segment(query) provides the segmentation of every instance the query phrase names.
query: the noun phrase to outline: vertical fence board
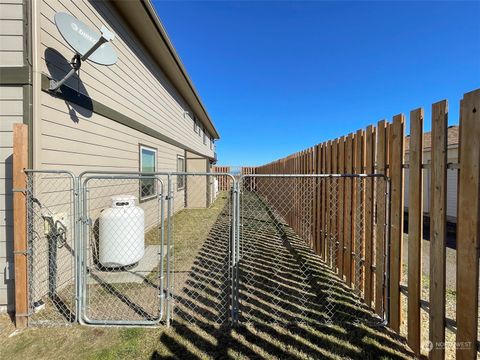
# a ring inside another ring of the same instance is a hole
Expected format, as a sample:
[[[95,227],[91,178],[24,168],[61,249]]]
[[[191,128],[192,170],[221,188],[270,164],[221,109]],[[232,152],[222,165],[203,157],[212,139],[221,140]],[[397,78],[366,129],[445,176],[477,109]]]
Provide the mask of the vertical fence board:
[[[444,359],[445,355],[445,350],[443,344],[445,340],[445,325],[446,251],[446,206],[447,184],[447,137],[448,115],[448,105],[446,100],[433,104],[432,109],[432,130],[431,135],[432,143],[431,148],[430,223],[430,311],[429,316],[430,320],[429,333],[429,338],[433,345],[430,355],[430,359]]]
[[[456,355],[459,360],[476,358],[477,346],[478,309],[479,291],[478,293],[479,279],[480,225],[480,121],[480,89],[472,92],[465,94],[461,106],[460,129],[460,160],[457,227],[457,306],[456,310],[457,330],[457,344],[470,344],[464,348],[457,348]]]
[[[354,209],[355,215],[355,221],[353,231],[354,231],[355,243],[354,250],[359,263],[355,265],[356,275],[356,284],[360,293],[364,293],[365,251],[365,230],[364,226],[365,210],[365,178],[355,178],[355,205]],[[365,132],[362,130],[358,130],[356,134],[356,146],[355,151],[356,155],[355,160],[355,173],[360,174],[364,173],[365,161]]]
[[[375,180],[371,178],[366,178],[365,183],[366,187],[365,192],[365,301],[368,307],[371,307],[373,295],[374,281],[374,273],[372,272],[374,252],[374,215],[375,211],[374,204],[374,192]],[[375,142],[376,131],[374,125],[367,126],[365,137],[365,147],[366,151],[365,158],[365,174],[374,174]]]
[[[377,209],[376,228],[376,247],[375,252],[376,256],[375,261],[376,273],[375,296],[375,310],[378,315],[383,315],[384,311],[385,286],[384,282],[385,278],[384,274],[385,272],[385,232],[386,216],[385,209]],[[384,120],[378,122],[377,127],[377,147],[376,160],[377,166],[376,173],[381,174],[386,174],[387,148],[387,122]],[[379,181],[378,186],[377,193],[385,193],[386,191],[384,181]]]
[[[390,327],[398,333],[400,329],[401,319],[401,299],[400,286],[402,275],[402,249],[403,231],[404,205],[403,188],[404,184],[403,169],[404,145],[404,114],[395,115],[389,132],[390,154],[389,168],[391,180],[391,209],[390,224],[391,234],[390,257]]]
[[[408,331],[407,339],[410,347],[418,357],[420,354],[420,322],[421,278],[423,223],[423,175],[422,171],[423,153],[423,124],[424,118],[423,109],[419,108],[410,113],[410,131],[409,154],[409,180],[408,223],[408,325],[407,323]]]
[[[353,195],[352,191],[353,187],[351,178],[345,178],[345,202],[344,219],[345,217],[344,240],[345,252],[344,261],[344,272],[346,276],[346,282],[349,287],[352,283],[352,223],[352,203]],[[353,143],[354,135],[350,133],[346,139],[345,150],[346,167],[345,169],[346,173],[351,174],[353,169]]]
[[[332,235],[332,253],[334,257],[334,261],[333,266],[335,270],[338,269],[338,230],[337,232],[338,226],[337,222],[338,220],[338,181],[335,177],[330,180],[331,185],[332,197],[333,201],[332,210],[332,230],[331,228]],[[331,173],[335,175],[338,171],[338,140],[332,140],[332,152]]]
[[[345,222],[344,213],[345,193],[344,188],[345,182],[344,178],[339,179],[338,198],[339,203],[338,212],[338,257],[339,259],[338,264],[338,268],[339,276],[343,281],[344,267],[344,239],[343,235],[344,231],[344,220]],[[339,140],[338,159],[338,173],[342,174],[345,173],[345,137],[341,137]]]
[[[331,224],[332,220],[331,215],[331,200],[330,196],[331,194],[331,190],[329,185],[328,180],[324,180],[325,186],[326,215],[326,233],[325,237],[326,247],[326,256],[327,264],[330,264],[331,260]],[[331,141],[326,142],[326,160],[325,173],[328,174],[331,172],[331,155],[332,147]]]

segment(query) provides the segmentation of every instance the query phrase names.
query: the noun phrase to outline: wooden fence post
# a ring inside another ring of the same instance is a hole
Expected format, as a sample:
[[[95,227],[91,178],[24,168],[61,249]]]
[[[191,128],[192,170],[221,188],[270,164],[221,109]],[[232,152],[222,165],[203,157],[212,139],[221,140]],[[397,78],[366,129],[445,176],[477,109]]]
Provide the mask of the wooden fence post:
[[[391,201],[390,232],[391,236],[390,253],[390,327],[399,334],[401,320],[401,309],[400,286],[402,275],[402,244],[403,236],[404,204],[403,192],[404,186],[403,168],[404,148],[404,128],[405,116],[402,114],[394,116],[389,133],[390,153],[389,169],[391,180]]]
[[[422,171],[423,153],[423,124],[424,118],[423,109],[419,108],[410,113],[410,131],[409,154],[409,188],[408,217],[408,326],[408,333],[407,337],[409,346],[415,353],[418,357],[420,354],[420,340],[421,336],[420,329],[421,320],[420,316],[421,284],[422,243],[423,233],[423,175]]]
[[[480,222],[480,130],[480,89],[464,95],[461,107],[460,128],[460,163],[458,201],[457,232],[457,277],[456,281],[457,291],[456,313],[457,327],[457,335],[456,340],[458,345],[456,355],[458,360],[469,359],[476,359],[477,349],[478,304],[479,296],[478,288],[479,284]]]
[[[27,215],[26,200],[26,194],[20,190],[27,188],[27,184],[24,169],[28,167],[28,126],[23,124],[14,124],[13,131],[13,188],[16,190],[13,195],[14,223],[14,258],[15,280],[15,323],[17,328],[25,328],[28,324],[28,283],[27,260],[27,228],[26,219]]]
[[[433,104],[432,109],[432,132],[431,159],[430,234],[430,311],[429,338],[433,346],[429,358],[443,360],[445,356],[445,350],[444,346],[445,336],[445,294],[446,284],[445,280],[446,274],[446,206],[447,184],[447,137],[448,115],[448,104],[446,100]]]

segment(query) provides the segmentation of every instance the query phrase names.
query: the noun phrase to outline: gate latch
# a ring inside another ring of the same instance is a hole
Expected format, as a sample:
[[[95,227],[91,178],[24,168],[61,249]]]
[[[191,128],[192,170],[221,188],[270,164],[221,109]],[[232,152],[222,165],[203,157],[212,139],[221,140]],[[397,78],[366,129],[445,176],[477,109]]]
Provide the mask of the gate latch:
[[[92,219],[88,217],[83,216],[79,219],[83,224],[91,226],[92,224]]]

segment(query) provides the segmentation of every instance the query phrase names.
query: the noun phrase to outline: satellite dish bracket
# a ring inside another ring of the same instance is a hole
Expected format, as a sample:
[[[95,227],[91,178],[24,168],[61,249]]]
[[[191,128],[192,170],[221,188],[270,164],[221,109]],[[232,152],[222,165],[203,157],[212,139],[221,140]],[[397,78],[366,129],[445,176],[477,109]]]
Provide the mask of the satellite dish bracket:
[[[76,53],[72,59],[71,63],[72,68],[61,80],[57,81],[53,79],[50,80],[50,84],[49,91],[55,92],[75,73],[80,69],[82,61],[87,60],[89,56],[97,50],[101,45],[114,39],[115,35],[111,32],[104,26],[102,26],[101,31],[102,34],[97,42],[83,55]]]

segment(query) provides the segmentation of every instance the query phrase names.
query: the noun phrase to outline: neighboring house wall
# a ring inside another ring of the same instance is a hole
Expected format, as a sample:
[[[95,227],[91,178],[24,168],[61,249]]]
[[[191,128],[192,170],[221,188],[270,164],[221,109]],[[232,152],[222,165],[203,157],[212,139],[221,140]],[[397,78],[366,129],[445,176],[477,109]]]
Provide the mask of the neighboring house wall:
[[[13,235],[13,220],[11,214],[12,206],[12,145],[13,139],[12,135],[13,123],[24,123],[24,87],[16,73],[11,74],[10,69],[15,68],[20,70],[25,64],[25,53],[24,20],[25,8],[23,0],[0,0],[0,311],[5,311],[8,304],[13,304],[13,244],[12,239]]]
[[[447,221],[456,223],[457,213],[457,193],[458,169],[447,169],[447,206],[446,211]],[[428,216],[429,212],[431,188],[430,184],[431,180],[430,173],[430,169],[427,168],[423,170],[423,208],[424,214]],[[456,164],[458,161],[458,145],[450,145],[447,152],[447,162]],[[404,193],[405,199],[404,204],[406,212],[408,210],[409,184],[409,170],[405,169],[405,189]],[[431,153],[429,148],[423,152],[423,163],[429,164],[431,160]],[[409,164],[409,156],[406,152],[405,159],[405,163]]]

